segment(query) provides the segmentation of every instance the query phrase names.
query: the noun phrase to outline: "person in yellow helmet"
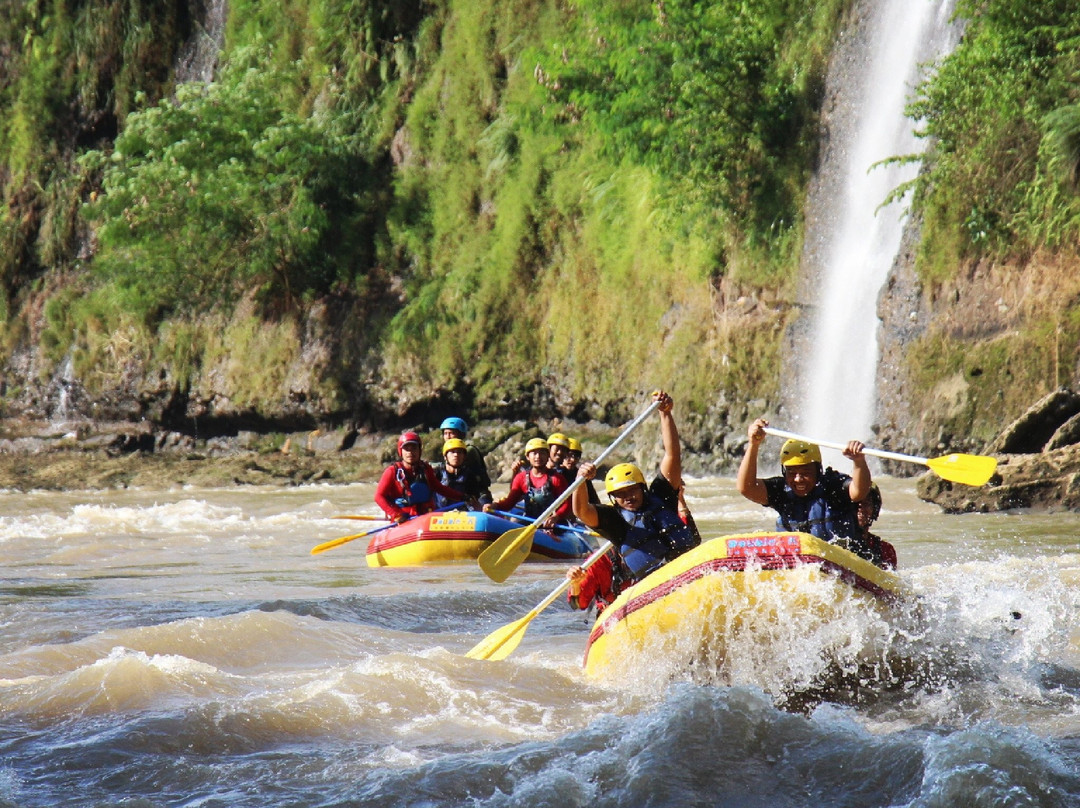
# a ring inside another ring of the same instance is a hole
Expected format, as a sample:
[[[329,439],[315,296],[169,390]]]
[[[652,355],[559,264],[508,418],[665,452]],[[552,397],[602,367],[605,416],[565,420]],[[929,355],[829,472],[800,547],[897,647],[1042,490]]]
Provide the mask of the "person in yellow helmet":
[[[581,443],[573,437],[567,437],[568,445],[568,450],[562,464],[566,476],[571,483],[576,476],[583,452]],[[584,484],[587,489],[590,502],[594,504],[600,504],[601,501],[593,485],[593,481],[589,480]]]
[[[524,500],[524,511],[526,516],[535,518],[544,512],[569,486],[564,476],[548,469],[548,442],[542,438],[533,438],[526,443],[525,454],[530,467],[517,472],[512,480],[509,492],[506,497],[484,507],[485,511],[509,511],[519,502]],[[552,527],[559,521],[564,521],[569,516],[570,505],[569,500],[561,505],[547,521],[543,527]]]
[[[564,434],[557,432],[548,437],[547,442],[549,452],[548,469],[553,472],[563,475],[566,479],[568,484],[574,479],[567,471],[564,464],[566,459],[569,455],[570,447],[569,438]]]
[[[658,474],[649,485],[641,470],[631,463],[620,463],[611,468],[605,478],[605,486],[611,505],[590,503],[584,485],[576,487],[571,498],[575,517],[613,543],[631,578],[637,580],[698,544],[700,540],[678,515],[678,491],[682,487],[681,466],[681,449],[678,431],[672,414],[673,400],[665,391],[657,391],[653,398],[659,402],[660,428],[664,451]],[[571,603],[585,581],[587,573],[577,566],[569,571]],[[578,477],[590,480],[596,476],[596,467],[588,462],[580,464]]]
[[[843,544],[861,535],[856,516],[857,506],[870,492],[871,476],[863,450],[865,445],[858,440],[849,441],[842,454],[853,462],[852,475],[847,475],[823,466],[819,446],[793,438],[782,445],[780,456],[782,475],[762,479],[758,477],[758,451],[766,436],[764,429],[769,423],[765,418],[758,418],[748,428],[749,441],[737,475],[737,489],[747,499],[778,511],[776,529],[806,532],[833,543]]]
[[[435,471],[439,482],[464,494],[470,509],[479,509],[485,504],[493,502],[489,486],[468,462],[468,446],[464,440],[459,438],[450,438],[444,442],[442,449],[444,464]],[[442,510],[452,502],[438,493],[436,499],[438,507]]]

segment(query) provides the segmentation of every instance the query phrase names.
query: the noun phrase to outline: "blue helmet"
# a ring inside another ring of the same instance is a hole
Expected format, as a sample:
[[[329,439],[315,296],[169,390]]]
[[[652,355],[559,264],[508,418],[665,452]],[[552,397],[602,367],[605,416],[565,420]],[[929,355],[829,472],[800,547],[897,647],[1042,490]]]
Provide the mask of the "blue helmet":
[[[440,429],[442,430],[451,429],[465,434],[468,430],[467,424],[461,417],[447,417],[442,423]]]

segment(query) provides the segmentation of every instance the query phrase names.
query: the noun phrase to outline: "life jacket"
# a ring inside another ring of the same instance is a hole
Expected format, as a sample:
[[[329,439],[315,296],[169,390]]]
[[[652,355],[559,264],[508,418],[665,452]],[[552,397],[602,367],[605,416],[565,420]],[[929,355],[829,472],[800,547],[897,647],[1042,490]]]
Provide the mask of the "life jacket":
[[[524,515],[535,518],[540,515],[554,502],[557,497],[552,481],[552,472],[546,470],[543,486],[535,486],[531,470],[526,470],[525,475],[527,492],[524,501]]]
[[[628,526],[620,552],[627,567],[636,579],[640,579],[655,569],[697,545],[692,531],[681,519],[676,510],[666,505],[662,499],[651,492],[646,492],[641,510],[633,511],[622,508],[616,509]]]
[[[490,501],[490,496],[474,469],[463,465],[457,473],[452,473],[448,467],[444,466],[436,470],[436,477],[440,483],[456,490],[468,497],[477,497],[481,502]],[[449,499],[436,491],[435,497],[437,506],[441,509],[458,501]]]
[[[399,497],[393,502],[397,507],[415,516],[431,509],[432,493],[426,478],[426,464],[421,462],[411,474],[401,461],[395,464],[395,478],[399,491]]]
[[[796,531],[809,533],[825,541],[861,535],[857,524],[856,507],[846,496],[830,496],[828,490],[842,487],[842,475],[829,467],[821,474],[815,486],[807,496],[798,498],[786,483],[781,501],[772,505],[779,513],[776,524],[777,530]],[[830,485],[826,485],[827,477]]]

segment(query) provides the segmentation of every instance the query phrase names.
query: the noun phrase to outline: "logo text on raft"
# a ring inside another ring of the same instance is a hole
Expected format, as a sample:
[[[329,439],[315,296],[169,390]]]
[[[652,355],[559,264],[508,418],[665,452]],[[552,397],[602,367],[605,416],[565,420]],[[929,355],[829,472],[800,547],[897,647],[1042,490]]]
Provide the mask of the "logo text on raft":
[[[433,531],[455,531],[474,530],[476,526],[476,517],[463,514],[451,514],[453,515],[437,516],[432,517],[429,523],[429,529]]]
[[[784,535],[780,536],[766,536],[731,538],[727,540],[727,557],[741,557],[783,555],[801,552],[801,543],[799,537],[792,535]]]

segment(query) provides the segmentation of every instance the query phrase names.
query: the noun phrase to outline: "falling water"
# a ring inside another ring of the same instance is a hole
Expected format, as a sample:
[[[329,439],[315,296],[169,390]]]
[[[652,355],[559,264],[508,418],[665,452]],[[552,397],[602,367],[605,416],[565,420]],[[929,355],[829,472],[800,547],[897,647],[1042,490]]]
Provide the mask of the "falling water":
[[[812,314],[795,343],[798,402],[788,403],[806,433],[837,442],[855,438],[870,442],[876,397],[875,382],[879,354],[877,340],[877,297],[900,248],[907,198],[883,205],[890,192],[917,175],[918,163],[877,165],[890,157],[919,154],[925,143],[913,135],[913,124],[903,111],[924,66],[948,52],[957,39],[958,27],[950,21],[954,0],[863,0],[857,4],[855,29],[845,37],[830,69],[826,143],[821,166],[809,196],[806,246],[803,257],[804,301]]]

